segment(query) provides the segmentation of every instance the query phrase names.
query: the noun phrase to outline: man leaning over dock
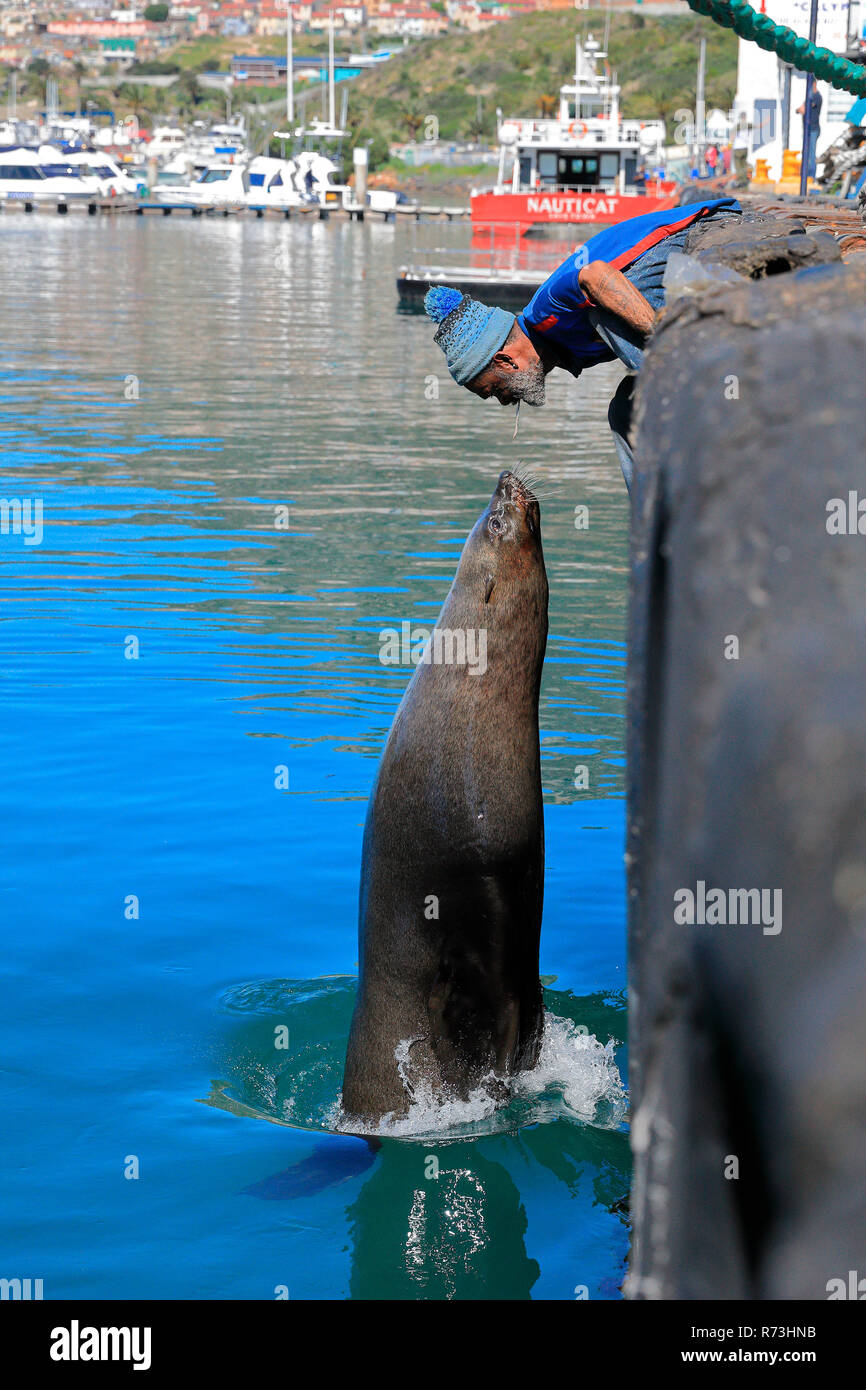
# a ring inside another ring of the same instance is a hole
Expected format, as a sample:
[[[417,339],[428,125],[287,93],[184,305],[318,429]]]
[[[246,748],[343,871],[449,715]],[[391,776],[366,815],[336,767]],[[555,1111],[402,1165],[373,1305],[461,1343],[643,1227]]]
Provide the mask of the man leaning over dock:
[[[439,325],[434,338],[445,354],[449,370],[455,381],[483,399],[495,396],[503,405],[521,402],[539,406],[545,402],[545,376],[557,366],[578,377],[585,368],[619,358],[629,370],[611,401],[608,417],[627,487],[631,488],[634,470],[630,431],[635,375],[641,364],[646,337],[665,298],[663,279],[668,257],[673,250],[682,250],[689,230],[698,220],[740,214],[740,206],[734,198],[721,198],[636,216],[597,233],[555,270],[518,316],[499,308],[492,308],[449,287],[433,287],[425,296],[425,310]]]

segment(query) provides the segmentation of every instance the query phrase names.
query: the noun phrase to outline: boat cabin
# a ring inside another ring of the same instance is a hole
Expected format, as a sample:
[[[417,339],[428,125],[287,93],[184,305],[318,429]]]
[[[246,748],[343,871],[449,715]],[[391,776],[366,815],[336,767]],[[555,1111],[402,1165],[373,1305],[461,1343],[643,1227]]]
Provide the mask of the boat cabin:
[[[574,80],[560,89],[558,117],[505,121],[499,125],[500,154],[499,185],[514,193],[635,193],[641,191],[643,165],[657,165],[665,145],[664,122],[621,119],[619,106],[620,88],[598,43],[590,35],[585,44],[576,43]]]

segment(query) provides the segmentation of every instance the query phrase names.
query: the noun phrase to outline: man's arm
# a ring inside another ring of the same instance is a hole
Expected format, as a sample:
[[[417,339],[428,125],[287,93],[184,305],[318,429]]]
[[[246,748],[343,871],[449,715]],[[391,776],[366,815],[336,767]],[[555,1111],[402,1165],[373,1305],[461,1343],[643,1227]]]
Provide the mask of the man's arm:
[[[621,272],[603,261],[592,261],[579,271],[578,280],[580,287],[593,304],[614,314],[631,327],[644,334],[650,331],[655,321],[655,312],[647,300]]]

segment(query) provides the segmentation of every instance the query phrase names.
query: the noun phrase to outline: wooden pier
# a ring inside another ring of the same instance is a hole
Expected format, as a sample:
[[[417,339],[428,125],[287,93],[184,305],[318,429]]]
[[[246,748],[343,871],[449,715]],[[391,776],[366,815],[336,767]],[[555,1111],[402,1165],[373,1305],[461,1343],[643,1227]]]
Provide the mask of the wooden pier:
[[[213,204],[206,205],[187,203],[170,204],[156,201],[108,198],[70,202],[36,202],[23,198],[0,201],[0,212],[62,216],[71,213],[90,215],[181,216],[193,217],[317,221],[362,221],[369,219],[388,222],[431,220],[452,222],[466,220],[471,216],[469,207],[447,207],[413,204],[398,205],[392,210],[376,210],[358,205],[303,205],[289,208],[259,207]]]

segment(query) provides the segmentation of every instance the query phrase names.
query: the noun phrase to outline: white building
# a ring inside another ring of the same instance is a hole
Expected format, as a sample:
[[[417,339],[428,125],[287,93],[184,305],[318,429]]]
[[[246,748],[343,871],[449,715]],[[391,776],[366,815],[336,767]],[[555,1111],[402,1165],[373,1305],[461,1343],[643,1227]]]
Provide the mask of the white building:
[[[805,100],[806,74],[788,68],[774,52],[762,49],[755,42],[739,39],[737,94],[734,109],[742,143],[747,139],[750,165],[758,157],[767,159],[771,180],[781,177],[782,149],[803,150],[803,118],[795,113]],[[861,7],[860,0],[818,0],[817,45],[843,55],[851,39],[860,36],[866,14],[866,3]],[[857,98],[819,80],[816,85],[823,101],[817,150],[818,159],[845,129],[845,115]],[[808,38],[811,0],[766,0],[761,7],[776,24],[785,25],[801,37]]]

